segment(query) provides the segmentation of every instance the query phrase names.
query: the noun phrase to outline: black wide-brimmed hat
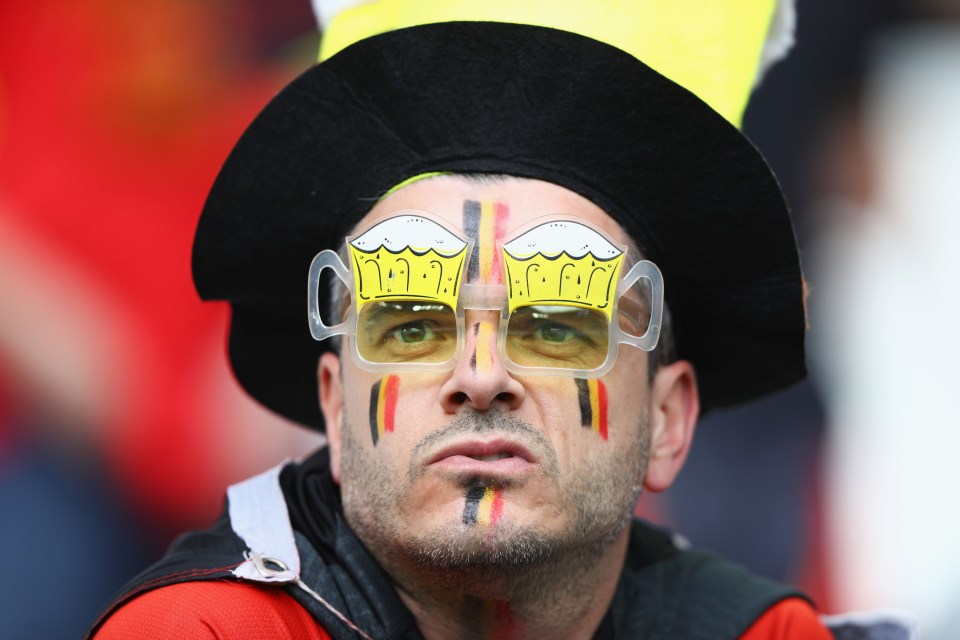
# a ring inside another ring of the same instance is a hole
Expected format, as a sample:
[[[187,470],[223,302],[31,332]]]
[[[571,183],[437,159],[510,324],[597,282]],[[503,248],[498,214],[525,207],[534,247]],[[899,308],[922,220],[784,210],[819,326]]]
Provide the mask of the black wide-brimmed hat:
[[[193,253],[194,280],[202,299],[229,301],[233,309],[228,353],[237,379],[254,398],[283,416],[322,431],[316,371],[319,356],[330,344],[312,340],[307,323],[305,280],[312,257],[323,249],[338,249],[348,231],[388,189],[413,176],[434,171],[508,174],[548,181],[575,191],[604,209],[629,232],[645,255],[662,269],[678,357],[691,361],[697,372],[703,410],[738,403],[782,388],[803,378],[805,318],[801,275],[792,224],[777,182],[761,155],[739,131],[693,94],[615,47],[570,32],[507,23],[453,22],[407,28],[362,40],[306,72],[279,93],[247,129],[226,161],[213,186],[199,222]]]

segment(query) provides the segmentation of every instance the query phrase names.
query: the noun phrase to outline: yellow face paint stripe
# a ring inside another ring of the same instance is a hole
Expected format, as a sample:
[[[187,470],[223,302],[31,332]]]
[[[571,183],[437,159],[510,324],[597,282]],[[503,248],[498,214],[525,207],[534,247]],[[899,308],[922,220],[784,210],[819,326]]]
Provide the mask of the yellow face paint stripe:
[[[385,380],[381,382],[379,390],[377,408],[377,418],[378,436],[382,436],[385,431],[385,404],[386,390],[387,386]]]
[[[488,526],[496,523],[499,518],[502,511],[502,494],[500,490],[489,487],[487,487],[479,503],[477,511],[477,523],[484,526]]]
[[[493,368],[492,345],[494,332],[492,323],[488,321],[482,321],[477,323],[475,356],[476,360],[476,372],[484,374],[489,373]]]

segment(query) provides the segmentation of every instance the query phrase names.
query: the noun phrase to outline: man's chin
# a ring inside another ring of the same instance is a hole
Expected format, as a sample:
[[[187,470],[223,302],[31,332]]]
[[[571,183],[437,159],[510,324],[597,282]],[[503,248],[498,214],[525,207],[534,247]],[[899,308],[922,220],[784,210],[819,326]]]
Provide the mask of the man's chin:
[[[494,527],[471,526],[458,523],[440,527],[420,536],[407,538],[403,544],[409,557],[425,568],[444,569],[455,569],[493,567],[532,567],[550,562],[559,554],[565,552],[569,546],[561,537],[550,535],[533,528],[502,523]]]

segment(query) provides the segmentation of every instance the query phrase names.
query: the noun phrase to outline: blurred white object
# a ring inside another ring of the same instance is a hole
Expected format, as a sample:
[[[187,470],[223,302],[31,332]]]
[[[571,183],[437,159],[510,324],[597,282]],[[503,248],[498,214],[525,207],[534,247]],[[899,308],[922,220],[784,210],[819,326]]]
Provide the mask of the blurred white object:
[[[362,3],[364,0],[311,0],[313,9],[318,22],[318,25],[321,30],[327,26],[336,14],[345,9]]]
[[[841,220],[827,235],[813,285],[811,347],[828,408],[830,429],[827,451],[827,489],[830,555],[838,609],[901,607],[918,615],[924,640],[960,637],[960,512],[955,501],[960,489],[960,415],[957,404],[960,388],[960,122],[960,30],[941,26],[897,32],[879,43],[870,73],[864,102],[865,136],[875,186],[870,202],[852,219]]]

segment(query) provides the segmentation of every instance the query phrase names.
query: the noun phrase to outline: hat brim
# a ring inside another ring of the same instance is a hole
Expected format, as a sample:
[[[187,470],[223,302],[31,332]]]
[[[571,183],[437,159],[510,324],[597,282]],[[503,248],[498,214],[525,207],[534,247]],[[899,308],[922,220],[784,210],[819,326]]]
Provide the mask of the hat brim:
[[[611,214],[663,272],[678,356],[692,362],[698,374],[702,410],[733,404],[777,390],[804,378],[804,309],[801,274],[792,225],[778,183],[760,154],[739,131],[695,96],[619,49],[572,33],[534,26],[466,21],[413,27],[363,40],[307,71],[278,94],[247,129],[226,161],[211,190],[198,225],[193,257],[194,280],[203,299],[229,301],[233,308],[229,353],[240,384],[264,405],[297,422],[322,430],[316,374],[319,356],[329,345],[311,340],[307,324],[305,282],[310,261],[320,250],[337,247],[346,233],[389,188],[414,175],[435,171],[502,173],[545,180],[576,191]]]

